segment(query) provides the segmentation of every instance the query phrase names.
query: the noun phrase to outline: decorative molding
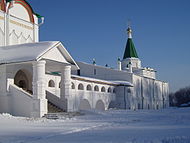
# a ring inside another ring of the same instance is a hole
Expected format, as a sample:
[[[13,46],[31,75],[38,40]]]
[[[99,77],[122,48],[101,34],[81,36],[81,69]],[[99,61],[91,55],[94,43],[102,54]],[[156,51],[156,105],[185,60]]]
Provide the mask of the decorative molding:
[[[33,30],[33,27],[28,26],[24,24],[11,20],[10,19],[10,23],[14,24],[21,27],[25,28],[29,30]]]

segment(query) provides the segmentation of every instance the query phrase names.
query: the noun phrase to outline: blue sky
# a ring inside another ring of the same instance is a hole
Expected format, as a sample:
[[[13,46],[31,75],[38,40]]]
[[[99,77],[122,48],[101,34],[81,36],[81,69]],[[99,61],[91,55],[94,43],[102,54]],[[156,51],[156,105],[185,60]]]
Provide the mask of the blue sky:
[[[32,6],[35,12],[45,16],[45,24],[40,27],[40,40],[45,41],[51,40],[62,41],[66,48],[74,58],[76,60],[91,63],[93,58],[95,58],[98,65],[103,65],[107,64],[112,67],[116,67],[116,62],[118,57],[122,58],[127,38],[126,32],[128,19],[131,19],[131,26],[133,30],[133,41],[135,44],[136,49],[144,67],[151,67],[157,70],[157,77],[161,80],[168,81],[170,85],[170,91],[175,91],[179,89],[190,85],[190,6],[190,0],[142,0],[144,1],[136,0],[59,0],[55,1],[47,0],[27,0]]]

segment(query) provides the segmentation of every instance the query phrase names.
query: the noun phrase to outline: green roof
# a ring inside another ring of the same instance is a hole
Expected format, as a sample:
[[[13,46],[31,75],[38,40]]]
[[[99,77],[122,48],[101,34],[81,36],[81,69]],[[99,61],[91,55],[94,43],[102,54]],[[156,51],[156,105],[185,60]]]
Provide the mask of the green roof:
[[[123,59],[130,58],[135,57],[133,58],[138,58],[137,52],[136,52],[134,44],[132,40],[132,38],[128,38],[125,50],[124,54]]]
[[[6,2],[10,2],[14,0],[6,0]]]
[[[45,17],[40,15],[36,13],[35,13],[35,15],[39,18]]]

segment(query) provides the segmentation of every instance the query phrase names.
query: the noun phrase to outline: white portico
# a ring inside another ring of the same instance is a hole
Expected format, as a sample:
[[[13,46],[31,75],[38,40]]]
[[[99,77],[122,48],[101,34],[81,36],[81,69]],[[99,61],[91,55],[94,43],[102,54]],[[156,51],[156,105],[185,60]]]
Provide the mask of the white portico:
[[[23,44],[18,46],[14,46],[0,47],[0,53],[1,73],[5,73],[0,75],[1,80],[2,84],[7,82],[7,87],[1,88],[0,102],[3,103],[5,100],[10,106],[12,102],[12,107],[7,108],[7,112],[11,112],[11,113],[16,115],[36,117],[41,117],[48,112],[47,107],[46,88],[47,90],[46,72],[61,72],[61,86],[63,90],[61,90],[61,94],[60,98],[63,104],[60,108],[64,110],[68,110],[68,105],[67,100],[69,100],[71,79],[71,68],[76,69],[78,68],[76,64],[72,58],[60,42],[40,42],[42,43]],[[21,110],[18,114],[18,108],[22,108],[22,112]],[[19,101],[20,98],[24,98],[23,99]]]

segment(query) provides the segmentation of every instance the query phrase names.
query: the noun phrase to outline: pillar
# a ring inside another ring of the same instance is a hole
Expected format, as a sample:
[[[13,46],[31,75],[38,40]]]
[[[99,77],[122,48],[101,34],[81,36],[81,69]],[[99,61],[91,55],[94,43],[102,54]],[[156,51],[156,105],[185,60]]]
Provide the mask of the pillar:
[[[32,81],[33,89],[33,97],[32,112],[31,116],[34,117],[41,117],[45,115],[43,114],[47,114],[47,102],[45,90],[46,86],[45,69],[45,67],[46,61],[36,61],[34,62],[33,63],[33,83]]]
[[[61,94],[60,99],[61,97],[62,104],[61,108],[66,111],[68,112],[72,112],[74,111],[73,102],[72,96],[71,93],[71,66],[69,65],[65,66],[63,66],[61,70],[61,84],[60,88],[61,90]]]

